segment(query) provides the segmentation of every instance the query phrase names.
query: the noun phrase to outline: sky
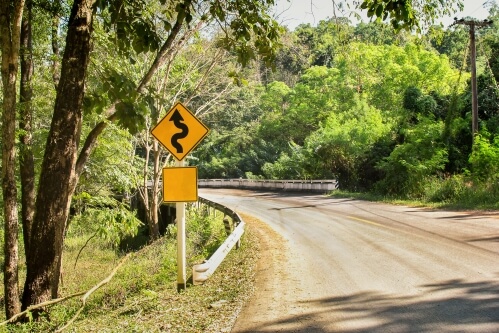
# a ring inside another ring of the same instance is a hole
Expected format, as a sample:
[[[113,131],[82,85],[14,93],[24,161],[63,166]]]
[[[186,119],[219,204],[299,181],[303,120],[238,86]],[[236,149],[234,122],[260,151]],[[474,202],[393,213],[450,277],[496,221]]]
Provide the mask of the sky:
[[[309,23],[313,26],[317,25],[319,21],[327,18],[333,17],[333,11],[332,0],[288,0],[276,0],[275,12],[277,16],[277,21],[286,26],[291,30],[301,23]],[[488,12],[486,4],[486,0],[464,0],[464,10],[442,20],[443,26],[448,26],[454,22],[454,17],[458,18],[471,17],[480,20],[487,18]],[[367,18],[363,21],[368,22]],[[354,21],[353,16],[351,21]]]

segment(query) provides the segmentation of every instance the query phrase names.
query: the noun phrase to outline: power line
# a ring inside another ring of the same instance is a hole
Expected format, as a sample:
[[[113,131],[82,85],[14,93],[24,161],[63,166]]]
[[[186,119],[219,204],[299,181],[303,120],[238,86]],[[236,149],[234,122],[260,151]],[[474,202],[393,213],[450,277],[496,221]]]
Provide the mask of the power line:
[[[485,51],[483,47],[483,43],[479,43],[479,46],[483,55],[484,55],[486,64],[489,71],[491,75],[491,80],[493,84],[496,91],[497,92],[499,92],[499,85],[495,78],[494,73],[490,64],[490,57]],[[499,103],[496,102],[496,105],[499,106]]]
[[[463,13],[462,15],[464,16],[463,14],[467,14],[465,16],[470,16],[476,12],[480,10],[485,8],[485,5],[489,4],[488,3],[488,1],[486,1],[484,2],[469,13]]]

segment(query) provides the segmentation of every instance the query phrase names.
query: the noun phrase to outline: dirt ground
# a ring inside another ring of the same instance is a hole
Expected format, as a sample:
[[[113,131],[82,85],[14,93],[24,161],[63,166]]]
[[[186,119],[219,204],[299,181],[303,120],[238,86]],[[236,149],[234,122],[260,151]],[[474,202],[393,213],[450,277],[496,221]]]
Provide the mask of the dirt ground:
[[[287,306],[282,306],[283,302],[277,301],[284,296],[293,297],[293,289],[289,290],[290,295],[282,295],[273,287],[275,283],[280,283],[280,278],[285,277],[285,273],[287,260],[286,255],[286,240],[266,224],[256,219],[244,217],[250,227],[259,235],[260,243],[260,256],[258,260],[255,285],[256,285],[254,294],[243,308],[237,319],[231,333],[239,333],[258,332],[265,328],[265,324],[271,321],[275,318],[274,314],[288,311]],[[255,316],[255,313],[262,313],[262,308],[266,309],[265,315]]]

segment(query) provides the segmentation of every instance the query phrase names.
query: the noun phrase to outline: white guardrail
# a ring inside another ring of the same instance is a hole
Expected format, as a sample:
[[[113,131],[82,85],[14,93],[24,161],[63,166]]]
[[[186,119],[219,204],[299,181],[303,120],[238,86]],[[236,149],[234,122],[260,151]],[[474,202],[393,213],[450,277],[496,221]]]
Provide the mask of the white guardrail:
[[[200,264],[194,265],[192,270],[193,274],[193,284],[196,285],[203,284],[216,270],[234,246],[239,247],[240,239],[244,232],[245,224],[240,216],[229,208],[201,197],[200,196],[198,201],[223,213],[225,217],[229,216],[232,220],[233,230],[220,247],[211,255],[209,259]],[[224,223],[227,231],[229,221],[224,217]]]
[[[337,180],[260,180],[238,179],[198,179],[198,186],[201,188],[233,188],[244,189],[263,190],[296,191],[319,192],[325,193],[337,189]]]

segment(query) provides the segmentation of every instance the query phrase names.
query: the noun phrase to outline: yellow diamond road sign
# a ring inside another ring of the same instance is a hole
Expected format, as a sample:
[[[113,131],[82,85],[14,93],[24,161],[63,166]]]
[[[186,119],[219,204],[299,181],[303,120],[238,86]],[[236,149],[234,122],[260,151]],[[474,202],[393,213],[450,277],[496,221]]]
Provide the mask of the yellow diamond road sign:
[[[197,173],[197,167],[171,167],[163,169],[163,202],[194,202],[198,200]]]
[[[158,123],[151,131],[152,135],[179,161],[183,160],[204,138],[208,134],[209,130],[192,112],[179,102],[177,102]]]

